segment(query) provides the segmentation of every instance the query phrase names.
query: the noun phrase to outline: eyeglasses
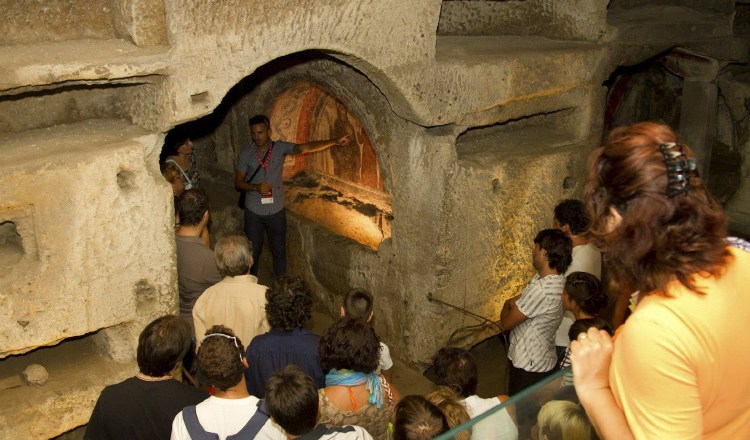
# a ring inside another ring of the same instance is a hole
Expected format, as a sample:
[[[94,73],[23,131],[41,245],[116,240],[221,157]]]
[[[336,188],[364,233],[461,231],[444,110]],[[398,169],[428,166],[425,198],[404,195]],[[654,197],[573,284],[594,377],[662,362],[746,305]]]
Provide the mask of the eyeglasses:
[[[242,362],[243,356],[243,354],[237,342],[237,338],[235,336],[231,336],[226,334],[218,333],[213,333],[205,336],[201,339],[200,343],[202,344],[207,338],[217,336],[226,338],[232,340],[234,344],[238,351],[239,355],[240,362]]]

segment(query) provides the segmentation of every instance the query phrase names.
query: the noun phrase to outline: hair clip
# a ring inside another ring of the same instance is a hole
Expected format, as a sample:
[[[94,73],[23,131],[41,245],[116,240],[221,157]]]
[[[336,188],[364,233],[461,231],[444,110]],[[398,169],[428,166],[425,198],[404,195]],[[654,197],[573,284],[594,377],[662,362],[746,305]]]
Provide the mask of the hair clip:
[[[667,142],[658,146],[663,156],[666,167],[668,180],[667,187],[667,197],[672,198],[680,194],[687,193],[690,187],[690,179],[691,175],[697,175],[697,162],[695,158],[688,158],[684,153],[681,145],[674,142]]]
[[[234,342],[234,344],[238,351],[239,352],[241,351],[237,342],[237,340],[236,336],[231,336],[226,334],[220,333],[213,333],[211,334],[205,335],[201,340],[201,345],[207,338],[211,337],[218,336],[230,339]],[[242,353],[239,353],[240,362],[242,362],[242,357],[243,359]]]

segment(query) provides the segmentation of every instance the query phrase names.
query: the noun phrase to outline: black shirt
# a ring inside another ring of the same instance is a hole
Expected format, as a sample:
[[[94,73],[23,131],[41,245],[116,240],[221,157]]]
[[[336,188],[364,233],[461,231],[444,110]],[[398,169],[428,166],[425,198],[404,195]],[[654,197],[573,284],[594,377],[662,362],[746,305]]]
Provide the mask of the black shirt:
[[[195,405],[208,398],[208,394],[203,391],[172,379],[161,381],[146,381],[133,377],[119,383],[105,387],[97,401],[85,432],[84,439],[90,440],[107,439],[111,440],[118,439],[170,439],[172,420],[186,406]]]

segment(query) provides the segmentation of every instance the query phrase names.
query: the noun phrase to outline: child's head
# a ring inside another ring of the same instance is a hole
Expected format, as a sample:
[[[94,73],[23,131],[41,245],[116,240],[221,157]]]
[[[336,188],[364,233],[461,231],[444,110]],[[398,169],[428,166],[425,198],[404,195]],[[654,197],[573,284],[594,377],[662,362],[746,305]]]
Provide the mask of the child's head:
[[[296,365],[288,365],[283,370],[273,373],[268,380],[265,391],[265,402],[269,414],[278,425],[288,434],[296,436],[304,435],[315,428],[317,421],[319,401],[319,397],[313,380]]]
[[[607,304],[607,296],[602,290],[601,282],[593,275],[585,272],[573,272],[567,276],[562,298],[563,298],[563,305],[566,309],[574,311],[577,309],[580,311],[593,316],[597,315]]]
[[[217,325],[208,329],[200,344],[197,355],[198,368],[205,377],[210,385],[214,386],[220,390],[225,391],[241,382],[246,364],[244,357],[244,347],[239,339],[231,329]]]
[[[583,409],[578,405],[572,402],[566,401],[553,400],[543,405],[537,417],[539,432],[539,440],[589,440],[591,437],[591,425]]]
[[[610,324],[606,321],[600,318],[585,318],[583,319],[579,319],[573,322],[573,323],[569,329],[568,335],[571,341],[576,340],[579,335],[588,331],[589,328],[594,327],[598,329],[607,331],[611,336],[612,332]]]
[[[470,352],[464,349],[450,347],[446,347],[439,350],[433,358],[433,362],[436,385],[441,385],[446,386],[454,390],[461,398],[465,398],[475,394],[478,381],[478,374],[476,362]]]
[[[465,406],[461,401],[461,397],[455,394],[455,392],[449,388],[444,386],[439,386],[436,390],[426,396],[427,400],[437,406],[443,413],[450,429],[454,428],[469,421],[470,417]],[[470,436],[471,431],[468,429],[454,436],[455,440],[468,440]]]
[[[448,430],[448,424],[445,417],[439,408],[425,399],[423,396],[415,395],[405,396],[396,406],[394,417],[394,440],[428,440]]]
[[[363,289],[352,289],[346,294],[343,305],[341,309],[341,316],[351,319],[368,321],[372,318],[373,312],[373,297],[371,293]]]

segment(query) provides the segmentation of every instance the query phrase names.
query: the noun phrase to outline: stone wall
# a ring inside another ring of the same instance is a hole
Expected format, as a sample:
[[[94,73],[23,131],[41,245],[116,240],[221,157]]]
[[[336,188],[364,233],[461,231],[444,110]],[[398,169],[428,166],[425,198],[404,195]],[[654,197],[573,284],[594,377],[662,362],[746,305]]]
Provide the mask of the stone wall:
[[[1,378],[14,376],[31,362],[46,363],[51,376],[48,387],[4,389],[0,436],[11,438],[49,438],[85,424],[100,388],[133,373],[136,338],[147,321],[176,309],[172,203],[168,186],[158,173],[158,158],[165,132],[188,121],[207,130],[195,138],[196,151],[211,198],[214,238],[241,229],[231,175],[238,150],[249,142],[246,121],[251,114],[269,112],[278,95],[302,81],[317,85],[352,113],[369,139],[378,168],[369,160],[366,175],[378,176],[377,191],[355,194],[388,215],[387,236],[365,244],[319,219],[346,206],[341,199],[314,205],[318,217],[289,209],[289,268],[312,283],[321,307],[333,315],[349,287],[366,287],[376,295],[376,328],[396,357],[422,367],[455,331],[479,322],[429,301],[430,295],[496,320],[503,301],[518,292],[531,276],[530,243],[537,230],[552,225],[552,208],[560,198],[580,195],[585,157],[601,140],[607,82],[618,67],[633,66],[675,47],[697,53],[723,72],[745,58],[747,42],[732,35],[747,28],[724,2],[709,11],[690,1],[658,2],[554,1],[320,0],[306,2],[145,0],[77,2],[6,2],[0,11],[0,178],[0,262],[6,269],[0,277]],[[721,88],[731,118],[718,117],[716,125],[736,134],[746,155],[744,121],[732,131],[725,128],[744,118],[745,72],[738,68]],[[492,332],[465,332],[457,343],[468,347]],[[733,212],[748,211],[744,195]]]

